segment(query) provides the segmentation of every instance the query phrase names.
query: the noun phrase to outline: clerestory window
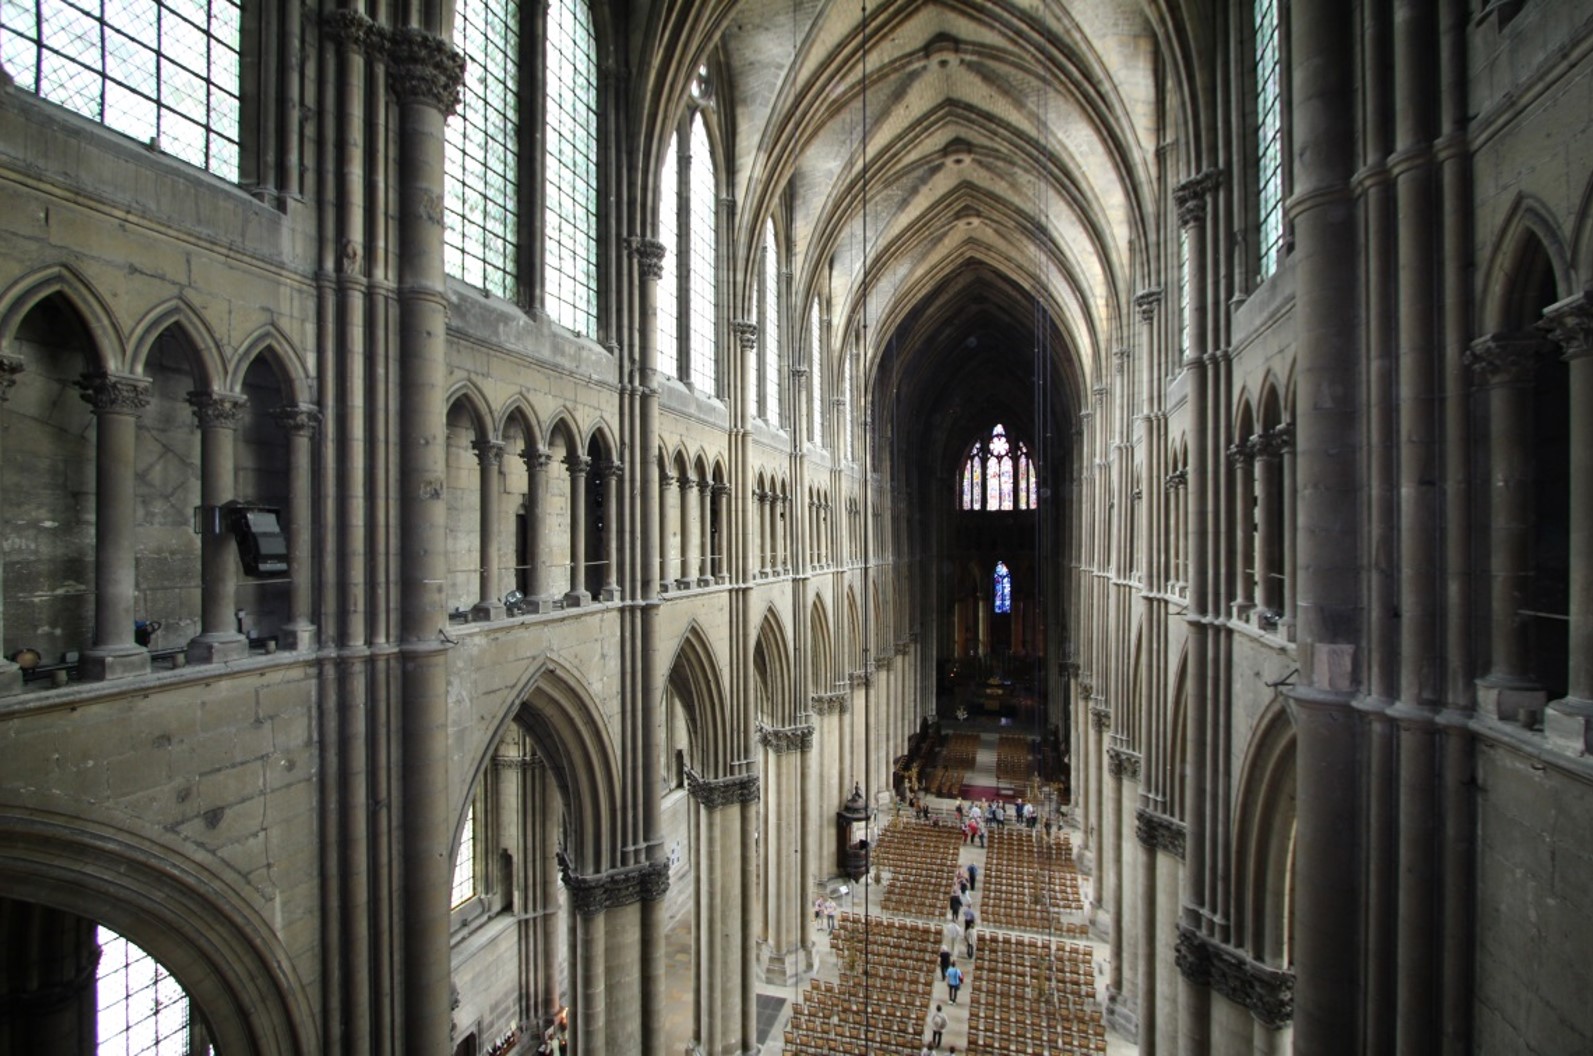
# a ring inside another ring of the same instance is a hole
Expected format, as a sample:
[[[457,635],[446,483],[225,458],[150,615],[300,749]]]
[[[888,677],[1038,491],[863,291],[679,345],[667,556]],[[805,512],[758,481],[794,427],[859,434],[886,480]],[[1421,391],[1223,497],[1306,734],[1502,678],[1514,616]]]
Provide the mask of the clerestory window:
[[[547,15],[546,73],[547,83],[544,209],[545,307],[554,321],[570,330],[592,336],[596,330],[597,296],[597,79],[596,46],[590,9],[585,0],[552,0]]]
[[[458,0],[455,11],[455,44],[466,59],[466,74],[457,111],[448,120],[445,132],[445,266],[448,273],[477,288],[508,299],[516,299],[517,206],[518,42],[519,9],[514,0]]]
[[[1024,444],[1009,441],[1003,425],[998,422],[989,434],[974,443],[965,459],[960,481],[960,509],[967,510],[1005,511],[1020,510],[1038,509],[1038,488],[1037,469]]]

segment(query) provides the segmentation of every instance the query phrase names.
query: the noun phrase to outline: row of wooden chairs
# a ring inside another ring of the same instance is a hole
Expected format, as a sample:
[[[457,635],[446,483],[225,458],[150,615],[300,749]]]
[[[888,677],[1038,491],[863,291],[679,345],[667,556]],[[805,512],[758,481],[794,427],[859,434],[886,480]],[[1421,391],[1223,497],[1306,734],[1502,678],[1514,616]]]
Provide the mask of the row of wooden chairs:
[[[894,819],[882,832],[878,845],[884,848],[881,864],[891,872],[882,903],[884,911],[922,918],[939,919],[947,914],[949,893],[960,853],[961,839],[958,830],[905,819]]]
[[[1034,773],[1034,739],[1013,735],[1003,735],[998,739],[996,770],[998,780],[1005,785],[1026,785]]]

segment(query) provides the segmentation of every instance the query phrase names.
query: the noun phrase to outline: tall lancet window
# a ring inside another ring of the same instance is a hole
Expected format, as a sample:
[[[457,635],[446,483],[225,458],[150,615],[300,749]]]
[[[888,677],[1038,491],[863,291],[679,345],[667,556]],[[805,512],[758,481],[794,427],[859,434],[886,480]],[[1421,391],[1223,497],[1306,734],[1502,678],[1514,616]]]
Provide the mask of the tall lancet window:
[[[781,427],[780,385],[779,264],[774,221],[766,222],[763,259],[763,318],[759,333],[763,349],[763,395],[765,420],[772,426]]]
[[[823,358],[821,346],[822,334],[818,303],[816,298],[811,305],[809,324],[809,379],[812,396],[812,420],[809,440],[818,446],[823,446]]]
[[[1038,509],[1039,493],[1037,468],[1024,443],[1010,441],[1003,426],[997,423],[989,434],[974,443],[965,459],[960,479],[960,509],[967,510],[1013,511]]]
[[[596,50],[590,10],[585,0],[556,0],[548,6],[546,56],[547,85],[546,108],[547,116],[544,201],[546,310],[557,323],[580,334],[593,335],[596,329],[597,101]]]
[[[457,112],[448,119],[445,131],[444,200],[446,223],[444,251],[446,272],[477,288],[511,300],[515,297],[516,276],[514,262],[517,245],[517,188],[518,6],[513,0],[459,0],[455,12],[455,43],[466,58],[466,75]]]
[[[1011,575],[1010,571],[1004,562],[998,561],[995,567],[993,582],[994,612],[1000,614],[1011,613]]]
[[[680,281],[679,240],[679,203],[680,195],[678,165],[677,136],[671,135],[660,170],[658,223],[659,241],[664,245],[663,274],[657,284],[658,353],[658,371],[665,376],[679,377],[679,285]]]
[[[693,114],[689,141],[690,165],[689,296],[690,380],[694,388],[708,395],[715,395],[717,380],[715,336],[715,291],[716,195],[714,165],[705,121],[700,111]]]
[[[1254,10],[1256,98],[1258,249],[1259,277],[1265,280],[1278,266],[1283,240],[1282,68],[1280,49],[1279,0],[1255,0]]]

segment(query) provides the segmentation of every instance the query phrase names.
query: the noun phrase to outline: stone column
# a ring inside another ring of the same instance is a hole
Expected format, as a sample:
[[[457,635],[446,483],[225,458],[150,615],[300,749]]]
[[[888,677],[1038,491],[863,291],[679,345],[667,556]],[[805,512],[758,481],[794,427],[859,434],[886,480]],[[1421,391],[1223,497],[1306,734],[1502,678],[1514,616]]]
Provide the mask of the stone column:
[[[395,949],[402,988],[393,997],[401,1018],[396,1031],[408,1056],[430,1056],[450,1050],[450,953],[448,912],[453,834],[449,797],[438,792],[448,786],[447,655],[437,629],[446,625],[446,499],[446,426],[444,411],[447,308],[442,204],[444,188],[444,120],[457,104],[465,60],[445,39],[416,27],[402,27],[388,34],[389,83],[397,97],[397,190],[398,392],[396,514],[402,525],[399,594],[400,727],[392,786],[400,797],[399,876],[392,880],[401,892]]]
[[[549,612],[552,606],[547,594],[544,553],[547,510],[547,468],[551,461],[551,453],[541,448],[527,448],[520,453],[528,472],[526,527],[527,594],[528,612]]]
[[[696,505],[698,530],[697,535],[697,561],[698,565],[696,585],[702,587],[712,585],[713,581],[711,558],[713,543],[711,504],[712,481],[706,478],[695,482],[698,493]]]
[[[1570,454],[1569,579],[1568,682],[1567,696],[1552,703],[1546,711],[1545,726],[1551,745],[1580,756],[1593,750],[1593,646],[1593,424],[1586,410],[1593,406],[1593,297],[1585,292],[1549,307],[1542,325],[1551,338],[1562,347],[1569,366],[1571,419]]]
[[[309,651],[317,646],[317,628],[313,620],[313,565],[311,504],[314,491],[311,439],[321,420],[320,410],[309,405],[279,407],[272,415],[288,437],[289,493],[286,530],[288,534],[291,583],[290,588],[290,620],[281,630],[283,649]]]
[[[96,583],[94,644],[81,655],[80,674],[84,680],[97,681],[148,673],[149,651],[133,641],[134,624],[136,493],[135,447],[138,416],[151,400],[149,379],[140,376],[106,373],[87,374],[78,384],[84,400],[92,406],[96,417]]]
[[[495,440],[475,440],[471,445],[477,456],[480,471],[479,526],[480,574],[478,594],[480,600],[472,607],[470,619],[477,622],[504,619],[506,612],[504,604],[496,594],[499,577],[499,561],[497,543],[499,520],[499,500],[502,488],[499,475],[505,444]]]
[[[601,878],[579,878],[587,882],[579,886],[571,886],[572,876],[567,874],[565,880],[574,904],[571,977],[572,1003],[570,1020],[574,1051],[578,1053],[603,1053],[607,1051],[606,1005],[604,999],[606,967],[605,893]]]
[[[679,508],[680,541],[676,583],[679,589],[688,589],[693,585],[698,529],[697,523],[698,507],[694,494],[695,480],[683,474],[679,479],[679,490],[675,498]]]
[[[667,590],[674,585],[675,578],[672,574],[674,562],[671,543],[676,534],[674,522],[678,517],[678,478],[665,471],[660,474],[658,492],[660,531],[658,582],[661,590]]]
[[[623,473],[622,463],[612,460],[604,460],[597,465],[602,480],[603,522],[601,527],[605,566],[601,591],[601,601],[617,601],[622,594],[617,579],[618,567],[618,535],[616,522],[618,514],[618,482]]]
[[[569,515],[570,535],[569,590],[564,596],[565,608],[578,607],[591,601],[591,595],[585,589],[586,495],[586,477],[591,467],[591,459],[573,454],[564,459],[570,478],[570,508]]]
[[[248,401],[244,396],[196,391],[187,396],[201,430],[202,602],[201,633],[187,644],[187,660],[192,663],[223,662],[248,655],[249,641],[236,627],[238,564],[234,541],[224,505],[235,497],[235,432]]]
[[[21,357],[0,353],[0,408],[6,402],[17,377],[25,367]],[[0,655],[0,698],[19,692],[22,687],[21,670],[12,662]],[[0,640],[3,640],[4,618],[4,556],[0,553]]]
[[[729,549],[727,544],[730,534],[726,526],[730,512],[727,508],[730,492],[729,484],[715,482],[711,487],[710,511],[718,510],[717,515],[711,516],[711,524],[720,526],[720,531],[711,535],[717,545],[711,553],[711,571],[715,583],[726,583],[730,578],[728,565]],[[746,540],[743,534],[742,541]]]
[[[1278,537],[1282,527],[1281,506],[1286,502],[1282,487],[1282,456],[1287,440],[1286,427],[1274,426],[1256,437],[1254,478],[1257,485],[1257,503],[1256,518],[1258,526],[1255,557],[1256,579],[1256,605],[1276,615],[1269,617],[1271,628],[1275,628],[1285,609],[1281,588],[1283,570],[1281,556],[1283,540]],[[1262,623],[1263,629],[1269,629],[1269,623]]]
[[[1478,699],[1484,711],[1507,721],[1516,721],[1523,707],[1534,710],[1541,708],[1546,697],[1530,671],[1525,621],[1520,614],[1532,580],[1531,556],[1534,512],[1534,483],[1531,413],[1533,380],[1540,362],[1554,346],[1536,335],[1491,335],[1474,342],[1466,357],[1486,395],[1488,411],[1488,534],[1490,578],[1489,671],[1478,683]]]
[[[1235,619],[1246,620],[1256,606],[1261,604],[1260,547],[1258,538],[1262,524],[1256,485],[1259,476],[1255,464],[1258,452],[1256,435],[1236,441],[1226,453],[1234,469],[1234,537],[1235,565],[1232,583],[1233,594],[1232,608]],[[1252,503],[1258,508],[1250,514]]]

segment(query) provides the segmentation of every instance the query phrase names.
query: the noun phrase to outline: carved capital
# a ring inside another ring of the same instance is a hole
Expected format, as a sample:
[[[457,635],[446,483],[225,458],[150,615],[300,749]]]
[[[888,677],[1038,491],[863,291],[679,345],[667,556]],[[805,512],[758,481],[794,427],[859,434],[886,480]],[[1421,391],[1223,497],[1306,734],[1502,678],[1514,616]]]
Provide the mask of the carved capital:
[[[25,368],[23,359],[19,356],[4,354],[0,354],[0,403],[4,403],[8,398],[10,389],[15,385],[18,376]]]
[[[729,494],[731,489],[728,484],[721,482],[713,482],[710,486],[710,491],[713,496],[721,498]]]
[[[756,726],[756,735],[760,745],[776,754],[784,754],[811,750],[814,736],[814,727],[810,724],[782,727],[771,727],[759,722]]]
[[[625,241],[626,248],[636,262],[640,275],[644,280],[659,281],[663,279],[666,248],[663,242],[656,239],[639,236],[630,236]]]
[[[1108,747],[1108,769],[1110,776],[1118,778],[1139,779],[1141,772],[1141,755],[1129,749],[1116,746]]]
[[[1173,196],[1180,226],[1190,226],[1203,222],[1206,216],[1208,196],[1220,185],[1220,176],[1217,170],[1209,170],[1181,182],[1174,187]]]
[[[361,53],[380,53],[384,44],[381,31],[374,21],[362,12],[346,8],[340,8],[326,14],[322,20],[322,31],[329,40],[348,50]]]
[[[596,462],[596,468],[599,475],[604,481],[622,479],[624,470],[623,463],[617,460],[606,459]]]
[[[1090,709],[1090,716],[1093,727],[1098,732],[1104,733],[1111,728],[1111,715],[1110,708],[1104,705],[1092,705]]]
[[[590,471],[592,464],[591,459],[581,455],[569,455],[563,461],[571,476],[583,475]]]
[[[1133,302],[1142,321],[1148,323],[1152,322],[1162,299],[1163,292],[1160,287],[1152,287],[1144,290],[1135,295]]]
[[[1228,460],[1236,466],[1245,466],[1253,463],[1257,455],[1257,436],[1253,435],[1236,442],[1228,447],[1226,453]]]
[[[1537,327],[1563,349],[1563,358],[1569,361],[1593,354],[1593,297],[1584,292],[1554,304],[1544,311],[1544,317]]]
[[[454,112],[460,103],[466,60],[447,40],[415,27],[404,27],[390,31],[388,35],[388,51],[391,68],[389,82],[400,102],[412,101],[435,107],[446,117]]]
[[[1183,823],[1171,817],[1143,808],[1136,808],[1136,835],[1142,846],[1167,852],[1182,860],[1185,856],[1186,829]]]
[[[1194,985],[1205,987],[1210,985],[1210,959],[1206,941],[1198,932],[1180,923],[1175,948],[1175,962],[1181,973]]]
[[[102,372],[85,375],[76,383],[85,402],[89,403],[95,412],[136,416],[151,403],[151,384],[149,379],[141,376]]]
[[[606,907],[607,887],[603,874],[584,876],[575,872],[572,864],[563,851],[557,851],[556,857],[563,883],[570,895],[574,908],[579,915],[589,917],[602,913]]]
[[[1477,384],[1482,387],[1504,386],[1511,387],[1523,387],[1531,384],[1539,367],[1557,349],[1555,342],[1547,338],[1529,334],[1490,334],[1478,339],[1464,353],[1463,360],[1474,372]]]
[[[1285,422],[1257,434],[1252,439],[1255,458],[1259,460],[1277,459],[1292,446],[1292,423]]]
[[[527,448],[520,451],[520,456],[530,471],[537,472],[545,471],[552,460],[551,452],[541,448]]]
[[[301,405],[284,405],[271,412],[271,416],[286,433],[295,436],[310,436],[318,429],[322,418],[321,412],[315,406],[299,404]]]
[[[758,332],[757,324],[751,320],[740,319],[732,321],[732,329],[743,352],[751,352],[756,348]]]
[[[713,810],[736,804],[757,802],[759,798],[759,781],[756,773],[717,778],[704,778],[688,768],[686,774],[688,789],[691,795],[706,809]]]
[[[1182,468],[1167,474],[1164,483],[1165,488],[1170,491],[1188,487],[1188,468]]]
[[[820,716],[845,712],[849,710],[849,693],[845,691],[836,691],[832,692],[813,694],[810,700],[810,709],[814,715]]]
[[[201,429],[212,428],[235,429],[241,421],[248,402],[247,398],[240,395],[202,391],[190,391],[186,397],[193,410],[197,424]]]
[[[644,900],[655,901],[665,896],[669,886],[669,867],[667,862],[652,862],[610,870],[603,873],[583,876],[575,872],[572,864],[562,850],[556,856],[563,883],[569,892],[576,911],[583,916],[594,916],[610,908],[620,907]]]
[[[475,440],[471,445],[477,456],[479,465],[485,466],[497,466],[501,464],[504,449],[504,445],[501,441],[491,440]]]
[[[1186,926],[1180,924],[1175,956],[1178,966],[1187,979],[1196,985],[1207,986],[1248,1010],[1265,1026],[1276,1029],[1288,1024],[1292,1020],[1295,977],[1292,972],[1262,964],[1245,953],[1205,936]]]

